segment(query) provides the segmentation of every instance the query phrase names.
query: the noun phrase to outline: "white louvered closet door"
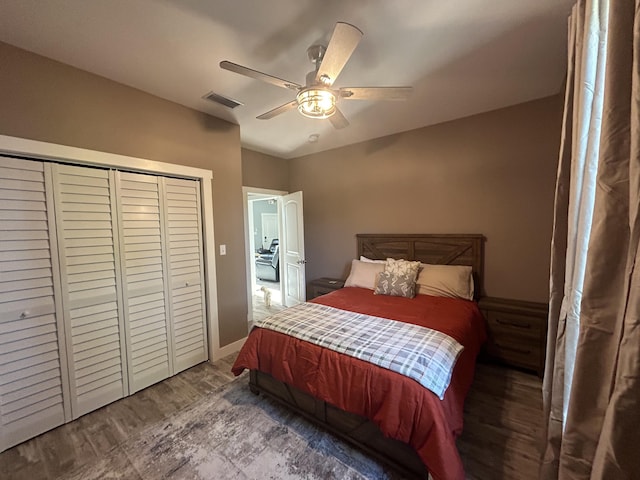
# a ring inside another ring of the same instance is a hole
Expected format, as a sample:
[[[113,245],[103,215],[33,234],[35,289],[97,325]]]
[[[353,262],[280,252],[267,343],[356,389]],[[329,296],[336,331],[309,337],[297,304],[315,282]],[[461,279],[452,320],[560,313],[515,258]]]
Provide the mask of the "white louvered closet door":
[[[207,350],[205,290],[203,265],[200,182],[192,180],[164,178],[167,235],[171,309],[171,320],[173,332],[174,366],[174,374],[208,359]]]
[[[65,404],[64,393],[68,388],[64,342],[62,331],[61,308],[59,304],[59,283],[57,275],[57,259],[52,197],[47,194],[51,179],[49,166],[41,162],[2,157],[0,169],[0,444],[0,451],[64,423],[70,415],[69,404]]]
[[[118,207],[120,223],[121,262],[123,277],[123,293],[128,360],[129,385],[131,394],[168,377],[173,373],[169,339],[172,337],[167,320],[168,300],[166,278],[163,206],[160,177],[149,175],[117,172]]]
[[[65,331],[68,353],[72,413],[75,418],[109,403],[128,394],[121,292],[119,283],[121,278],[115,202],[115,187],[114,172],[102,169],[54,164],[52,168],[54,175],[57,226],[65,324]]]

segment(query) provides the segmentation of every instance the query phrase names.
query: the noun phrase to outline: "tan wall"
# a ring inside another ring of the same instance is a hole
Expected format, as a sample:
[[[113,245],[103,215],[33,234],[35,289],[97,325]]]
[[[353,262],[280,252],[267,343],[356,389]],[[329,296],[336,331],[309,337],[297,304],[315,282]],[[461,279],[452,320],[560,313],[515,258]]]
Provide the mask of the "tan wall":
[[[283,159],[244,148],[242,150],[242,178],[243,186],[247,186],[275,190],[289,191],[289,177],[288,160]]]
[[[212,170],[215,239],[217,244],[227,244],[227,256],[216,255],[220,341],[224,346],[243,337],[247,334],[247,309],[242,198],[242,178],[239,127],[226,122],[100,77],[16,48],[0,42],[0,134],[8,135]]]
[[[302,190],[304,194],[305,234],[308,280],[322,276],[347,276],[349,263],[356,253],[355,233],[482,233],[485,237],[485,290],[488,295],[544,302],[548,297],[548,277],[555,179],[561,126],[562,101],[558,96],[520,105],[291,160],[290,165],[290,191]]]

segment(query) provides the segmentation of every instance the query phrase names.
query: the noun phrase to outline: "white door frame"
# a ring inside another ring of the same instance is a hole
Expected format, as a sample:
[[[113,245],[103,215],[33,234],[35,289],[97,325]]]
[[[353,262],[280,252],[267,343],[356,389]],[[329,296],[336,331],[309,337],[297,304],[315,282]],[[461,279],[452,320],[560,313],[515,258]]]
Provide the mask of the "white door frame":
[[[253,217],[249,215],[249,195],[263,196],[265,198],[278,197],[278,208],[279,230],[281,226],[280,220],[282,215],[280,198],[288,193],[286,191],[266,189],[254,187],[247,187],[243,186],[243,203],[245,234],[245,250],[247,259],[246,266],[247,294],[248,305],[247,318],[248,323],[253,321],[253,285],[255,277],[255,259],[253,253],[256,250],[253,232],[254,232]],[[283,291],[283,270],[281,267],[280,284],[280,290]]]
[[[81,165],[119,168],[123,170],[169,175],[184,178],[200,179],[202,193],[203,249],[205,267],[207,318],[209,350],[209,360],[214,361],[222,357],[219,335],[217,291],[217,285],[215,263],[215,252],[212,191],[213,172],[208,170],[98,151],[15,137],[0,135],[0,154],[26,156],[41,160],[50,160]]]

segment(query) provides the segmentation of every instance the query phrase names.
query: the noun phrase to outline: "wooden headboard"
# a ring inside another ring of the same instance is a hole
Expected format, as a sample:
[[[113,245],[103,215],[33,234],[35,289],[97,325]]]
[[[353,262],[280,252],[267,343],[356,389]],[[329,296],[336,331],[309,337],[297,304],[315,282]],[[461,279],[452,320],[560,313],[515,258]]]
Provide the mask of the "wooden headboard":
[[[373,259],[399,258],[431,264],[452,265],[471,265],[474,276],[475,297],[479,298],[483,293],[484,249],[484,237],[480,234],[357,234],[358,259],[361,255]]]

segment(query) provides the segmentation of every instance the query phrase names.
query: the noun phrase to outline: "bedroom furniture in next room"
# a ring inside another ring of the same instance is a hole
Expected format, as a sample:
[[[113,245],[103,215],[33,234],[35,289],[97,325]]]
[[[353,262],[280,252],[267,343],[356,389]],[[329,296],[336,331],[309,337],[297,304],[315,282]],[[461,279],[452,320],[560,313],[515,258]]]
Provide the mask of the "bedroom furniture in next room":
[[[344,287],[345,281],[337,278],[331,278],[323,277],[314,280],[310,282],[309,300],[319,296],[326,294]]]
[[[467,299],[419,294],[412,298],[373,294],[373,279],[368,279],[369,287],[346,286],[316,299],[308,305],[363,316],[367,322],[374,316],[395,319],[394,324],[425,327],[438,335],[442,332],[463,347],[450,373],[450,385],[437,395],[413,379],[396,372],[267,328],[253,328],[237,359],[233,370],[236,375],[246,368],[251,370],[250,383],[252,390],[264,393],[279,400],[338,435],[346,438],[409,477],[426,478],[429,472],[434,479],[463,479],[464,473],[454,439],[462,430],[463,403],[472,382],[476,357],[486,336],[486,326],[472,292],[467,289]],[[483,235],[358,235],[358,256],[380,261],[388,258],[412,260],[433,265],[458,265],[451,270],[465,270],[469,281],[472,273],[477,295],[482,291],[483,253]],[[368,262],[355,260],[359,267],[372,271],[385,265],[362,265]],[[313,322],[320,329],[330,317],[314,318]],[[355,274],[346,283],[352,285]]]
[[[535,371],[539,376],[543,376],[546,344],[546,330],[548,314],[548,304],[490,297],[484,297],[479,300],[479,306],[488,324],[488,338],[485,349],[488,356],[508,365]]]

